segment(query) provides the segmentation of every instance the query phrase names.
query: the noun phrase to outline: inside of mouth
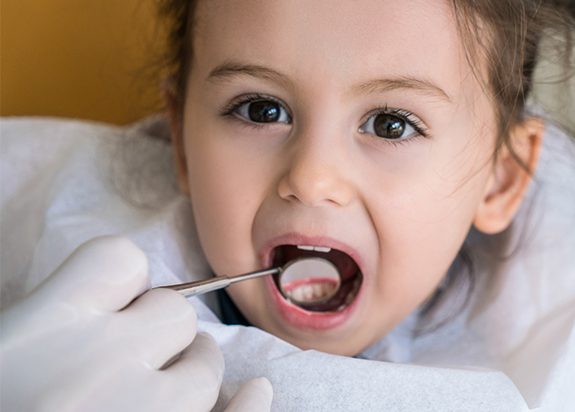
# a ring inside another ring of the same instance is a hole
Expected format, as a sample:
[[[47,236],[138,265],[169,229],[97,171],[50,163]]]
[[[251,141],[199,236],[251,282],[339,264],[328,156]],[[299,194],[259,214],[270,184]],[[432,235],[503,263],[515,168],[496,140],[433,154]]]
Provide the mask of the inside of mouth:
[[[350,256],[343,252],[332,248],[329,252],[301,249],[294,245],[283,245],[276,248],[273,253],[273,267],[284,266],[293,260],[312,258],[319,258],[327,260],[334,265],[339,273],[339,281],[326,277],[319,277],[311,272],[308,278],[301,278],[288,283],[281,283],[280,276],[274,276],[276,285],[284,297],[296,305],[306,310],[316,312],[336,312],[345,309],[356,297],[361,285],[362,276],[358,266]],[[334,293],[339,284],[339,289]],[[325,295],[328,299],[322,299]]]

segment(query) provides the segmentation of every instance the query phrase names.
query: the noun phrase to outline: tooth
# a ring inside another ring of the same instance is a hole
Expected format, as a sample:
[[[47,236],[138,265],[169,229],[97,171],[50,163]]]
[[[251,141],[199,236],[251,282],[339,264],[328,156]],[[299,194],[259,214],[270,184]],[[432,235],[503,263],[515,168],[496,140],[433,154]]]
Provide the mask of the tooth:
[[[313,285],[312,286],[312,294],[311,298],[314,300],[318,299],[322,294],[322,290],[321,284],[315,284]]]
[[[297,245],[297,248],[301,250],[309,251],[313,251],[325,253],[329,253],[331,250],[331,248],[329,247],[314,246],[308,245]]]
[[[302,300],[302,297],[301,288],[297,288],[289,292],[289,297],[293,299],[293,300],[300,301]]]
[[[325,283],[319,283],[315,285],[314,286],[314,300],[320,299],[323,298],[330,293],[330,285]]]
[[[304,300],[307,301],[311,301],[313,298],[313,292],[314,294],[313,287],[310,285],[306,285],[304,292]]]
[[[312,246],[302,245],[298,245],[297,248],[301,250],[312,251],[314,250],[314,247]]]
[[[317,252],[328,253],[332,250],[331,249],[330,247],[314,247],[313,250]]]

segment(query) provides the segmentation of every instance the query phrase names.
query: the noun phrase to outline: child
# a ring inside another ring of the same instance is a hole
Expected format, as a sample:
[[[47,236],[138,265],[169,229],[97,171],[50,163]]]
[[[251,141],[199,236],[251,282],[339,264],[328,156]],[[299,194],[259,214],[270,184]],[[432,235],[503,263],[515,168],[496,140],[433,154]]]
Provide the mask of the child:
[[[539,40],[546,26],[568,28],[573,22],[555,2],[500,1],[409,2],[370,0],[360,2],[299,1],[279,2],[251,1],[233,2],[166,0],[164,10],[172,19],[170,67],[172,71],[166,91],[179,186],[189,196],[201,249],[214,274],[235,274],[283,264],[298,257],[321,256],[335,263],[347,282],[340,296],[323,310],[303,310],[282,298],[273,279],[258,279],[232,286],[220,297],[221,312],[238,314],[242,323],[253,325],[302,349],[380,360],[429,362],[433,348],[411,355],[406,343],[414,330],[427,330],[417,342],[425,348],[430,335],[441,334],[441,305],[458,311],[456,291],[470,264],[477,265],[490,238],[503,240],[528,191],[541,152],[544,129],[542,118],[530,115],[526,107]],[[194,339],[195,326],[188,319],[173,336],[173,345],[166,345],[150,364],[157,369],[194,340],[180,360],[166,367],[167,372],[187,364],[196,381],[221,381],[222,369],[213,348],[205,351],[214,363],[209,367],[183,362],[200,356],[203,338]],[[190,314],[173,294],[151,290],[128,307],[145,323],[147,305],[163,307],[166,312]],[[75,255],[65,272],[90,272],[88,263],[105,259],[106,243]],[[294,395],[279,376],[265,364],[257,371],[273,380],[279,408],[287,408]],[[110,307],[117,311],[146,288],[138,277],[116,301],[112,294]],[[234,359],[226,350],[226,332],[211,326],[229,366],[234,371]],[[476,355],[471,363],[458,352],[451,354],[455,364],[493,366],[488,359]],[[475,292],[470,286],[467,297],[473,300],[490,290],[491,279],[478,279]],[[220,388],[215,382],[206,402],[198,390],[192,396],[209,408]],[[236,329],[234,343],[254,344]],[[136,262],[126,273],[142,272],[140,257]],[[334,410],[334,403],[322,398],[323,408]],[[23,320],[33,308],[11,317]],[[46,291],[38,301],[54,301]],[[560,299],[573,302],[573,290]],[[452,363],[442,354],[436,364]],[[59,275],[69,282],[80,275]],[[259,334],[258,349],[267,347]],[[138,371],[126,375],[138,382]],[[366,397],[358,387],[352,396]],[[146,392],[153,400],[155,384]],[[236,381],[253,375],[236,374]],[[464,339],[474,339],[471,329]],[[489,269],[493,274],[503,263]],[[117,267],[106,270],[117,275]],[[395,344],[387,338],[397,335]]]

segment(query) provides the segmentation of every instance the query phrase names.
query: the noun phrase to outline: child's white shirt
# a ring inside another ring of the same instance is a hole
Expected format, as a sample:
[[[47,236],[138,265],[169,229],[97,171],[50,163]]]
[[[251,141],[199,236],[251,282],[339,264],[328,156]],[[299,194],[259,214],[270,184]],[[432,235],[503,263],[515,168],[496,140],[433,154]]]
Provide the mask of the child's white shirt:
[[[575,379],[575,168],[575,145],[557,129],[549,128],[535,183],[531,185],[529,198],[516,218],[517,223],[493,244],[496,253],[521,241],[518,252],[503,263],[477,252],[477,285],[468,308],[445,326],[416,338],[411,331],[419,321],[414,313],[386,337],[356,359],[300,350],[256,328],[224,325],[217,318],[218,308],[212,296],[192,300],[200,318],[199,328],[214,335],[226,359],[226,372],[218,409],[246,378],[268,376],[274,387],[274,410],[409,410],[510,411],[541,407],[551,411],[575,407],[575,395],[571,387]],[[0,132],[1,226],[2,246],[0,250],[2,284],[0,302],[3,308],[24,296],[59,265],[80,243],[100,235],[118,234],[130,237],[148,254],[152,286],[205,278],[211,274],[199,247],[188,200],[177,193],[170,148],[163,138],[167,130],[161,119],[152,119],[125,129],[95,123],[49,119],[2,119]],[[435,315],[440,318],[450,311],[450,299]]]

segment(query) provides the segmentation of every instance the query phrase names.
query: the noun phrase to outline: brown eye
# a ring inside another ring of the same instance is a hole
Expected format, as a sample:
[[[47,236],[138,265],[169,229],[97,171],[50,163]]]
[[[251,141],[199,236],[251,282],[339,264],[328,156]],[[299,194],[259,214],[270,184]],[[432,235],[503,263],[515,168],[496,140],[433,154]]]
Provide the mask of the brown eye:
[[[242,103],[233,112],[238,116],[253,123],[290,123],[291,119],[285,108],[280,103],[273,100],[265,99],[258,100],[255,100]]]
[[[267,123],[274,122],[278,120],[280,115],[280,109],[278,104],[274,102],[266,101],[254,101],[249,106],[249,116],[250,120],[255,122],[262,123]]]
[[[406,127],[405,121],[396,116],[383,113],[385,114],[376,115],[373,124],[374,131],[377,136],[389,139],[398,139],[402,137],[404,133]]]
[[[381,138],[385,140],[394,141],[403,141],[416,136],[426,134],[419,127],[413,125],[419,123],[419,120],[413,115],[407,112],[402,111],[399,113],[390,113],[383,111],[371,115],[359,128],[360,133],[370,134]]]

